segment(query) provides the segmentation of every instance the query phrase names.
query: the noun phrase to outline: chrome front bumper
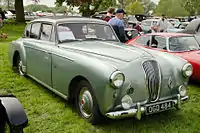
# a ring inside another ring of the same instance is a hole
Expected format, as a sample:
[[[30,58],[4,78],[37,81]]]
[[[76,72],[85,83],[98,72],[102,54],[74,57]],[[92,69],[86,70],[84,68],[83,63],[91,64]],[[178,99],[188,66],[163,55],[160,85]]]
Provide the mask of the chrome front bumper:
[[[109,118],[114,119],[118,119],[128,117],[136,117],[139,121],[141,118],[142,114],[144,114],[146,110],[146,107],[145,106],[141,106],[141,104],[139,103],[137,103],[136,108],[127,110],[119,111],[112,112],[106,113],[106,116]],[[182,99],[179,93],[177,96],[177,99],[173,100],[167,100],[169,101],[173,101],[175,103],[175,107],[178,109],[182,108],[181,107],[181,101],[184,101],[188,99],[188,96],[182,97]]]

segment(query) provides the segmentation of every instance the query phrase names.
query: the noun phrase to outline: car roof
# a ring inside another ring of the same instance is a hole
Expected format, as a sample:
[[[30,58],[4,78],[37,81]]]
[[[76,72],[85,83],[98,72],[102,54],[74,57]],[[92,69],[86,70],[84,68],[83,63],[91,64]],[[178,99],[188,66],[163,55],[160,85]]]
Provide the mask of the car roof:
[[[152,33],[148,34],[145,34],[149,36],[152,35],[156,35],[154,36],[158,35],[156,36],[168,37],[172,37],[185,36],[194,36],[190,34],[180,33]]]
[[[67,22],[78,23],[76,22],[81,23],[95,23],[104,24],[108,25],[109,24],[105,21],[99,19],[91,18],[84,17],[80,16],[50,16],[46,17],[41,17],[34,20],[31,22],[42,22],[40,21],[44,22],[59,23],[63,23]]]

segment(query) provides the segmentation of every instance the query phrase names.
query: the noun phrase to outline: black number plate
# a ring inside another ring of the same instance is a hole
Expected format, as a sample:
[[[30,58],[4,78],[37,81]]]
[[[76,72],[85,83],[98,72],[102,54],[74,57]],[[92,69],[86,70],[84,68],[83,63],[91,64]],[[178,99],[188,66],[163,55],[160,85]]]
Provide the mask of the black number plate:
[[[160,112],[171,109],[174,105],[175,104],[171,101],[167,102],[151,105],[147,105],[146,108],[146,112],[147,116],[148,114],[152,114],[155,113]]]

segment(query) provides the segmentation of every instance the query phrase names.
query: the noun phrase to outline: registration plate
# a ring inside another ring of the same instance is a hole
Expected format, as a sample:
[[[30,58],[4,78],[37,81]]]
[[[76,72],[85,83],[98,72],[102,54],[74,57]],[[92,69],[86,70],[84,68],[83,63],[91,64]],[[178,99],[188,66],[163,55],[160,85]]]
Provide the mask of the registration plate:
[[[146,112],[147,116],[148,114],[152,114],[155,113],[160,112],[171,109],[174,105],[174,102],[170,101],[166,102],[150,105],[147,105],[146,108]]]

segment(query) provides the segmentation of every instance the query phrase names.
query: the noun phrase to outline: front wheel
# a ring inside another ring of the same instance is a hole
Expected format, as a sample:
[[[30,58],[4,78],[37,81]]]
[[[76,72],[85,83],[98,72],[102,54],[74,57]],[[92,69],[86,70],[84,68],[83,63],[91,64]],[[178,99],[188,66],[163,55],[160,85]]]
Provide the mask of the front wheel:
[[[76,95],[76,105],[79,115],[83,118],[88,122],[93,124],[94,125],[101,123],[103,117],[99,110],[96,100],[96,99],[93,94],[91,90],[92,90],[92,88],[90,84],[87,81],[83,80],[82,81],[78,83],[76,90],[77,90]]]

